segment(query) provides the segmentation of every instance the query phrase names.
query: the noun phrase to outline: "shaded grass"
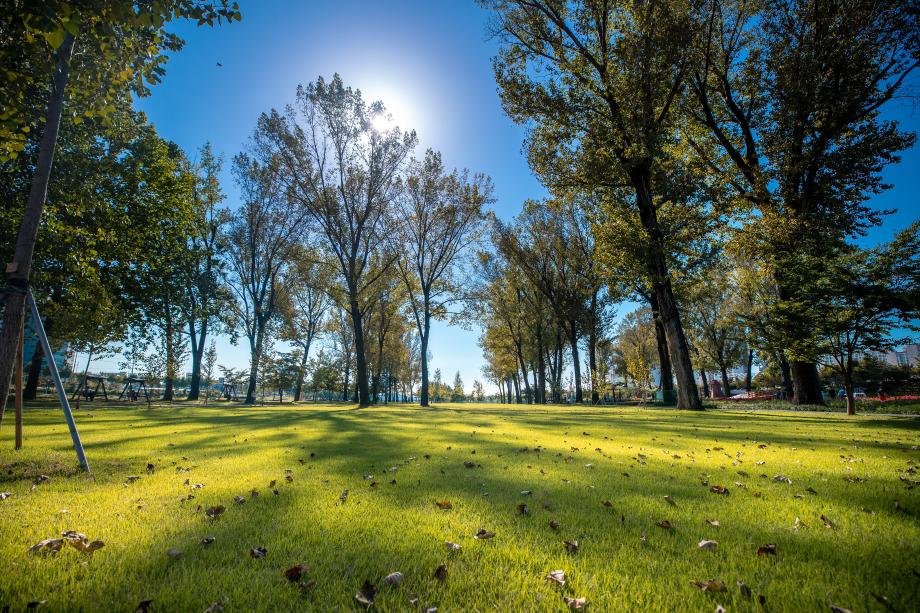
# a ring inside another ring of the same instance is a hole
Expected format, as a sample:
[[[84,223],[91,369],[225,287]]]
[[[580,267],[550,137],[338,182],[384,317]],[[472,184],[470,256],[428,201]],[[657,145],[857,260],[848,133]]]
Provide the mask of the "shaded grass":
[[[153,599],[153,610],[201,610],[218,601],[228,610],[352,610],[355,593],[366,578],[380,586],[383,575],[398,570],[406,576],[400,588],[382,588],[375,605],[382,610],[565,610],[561,594],[543,579],[550,570],[564,569],[570,580],[562,594],[586,597],[592,610],[712,610],[718,603],[732,610],[761,610],[756,597],[763,595],[768,610],[828,610],[831,603],[858,611],[887,609],[872,594],[886,597],[896,611],[916,608],[920,591],[920,500],[909,482],[920,459],[920,419],[721,411],[693,414],[664,409],[450,405],[425,410],[401,405],[360,410],[341,405],[206,408],[179,404],[165,407],[102,405],[76,413],[94,476],[78,474],[63,417],[51,409],[26,411],[26,449],[13,452],[11,427],[0,432],[0,489],[14,494],[0,503],[0,604],[19,609],[36,599],[57,610],[133,610],[141,600]],[[26,555],[28,546],[70,528],[107,544],[90,558],[69,548],[52,558]],[[302,591],[283,578],[284,569],[307,562],[314,585]],[[690,582],[716,578],[726,582],[728,592],[705,595]],[[220,503],[228,508],[218,520],[208,520],[200,509]],[[757,547],[775,542],[778,556],[757,557]],[[441,561],[448,564],[448,579],[439,582],[432,573]],[[480,541],[471,538],[480,527],[495,531],[496,538]],[[269,550],[264,560],[251,559],[247,550],[258,545]],[[563,539],[578,539],[581,549],[570,555],[561,544]],[[720,542],[714,552],[696,548],[703,538]],[[728,487],[728,496],[712,494],[704,483]],[[450,554],[443,545],[448,540],[462,544],[463,550]],[[453,509],[439,512],[433,501],[450,499]],[[735,583],[750,585],[754,598],[746,599]],[[675,525],[669,532],[654,525],[663,518]],[[193,491],[182,484],[186,478],[205,487]],[[39,473],[52,479],[30,490]],[[173,547],[184,553],[177,561],[165,555]],[[210,534],[215,543],[205,548],[198,541]],[[529,516],[515,511],[520,502],[528,504]],[[824,528],[822,514],[834,521],[835,529]],[[777,474],[791,478],[792,485],[772,480]],[[548,527],[550,518],[562,524],[558,533]],[[707,526],[705,519],[719,519],[719,528]],[[274,478],[278,496],[267,486]]]

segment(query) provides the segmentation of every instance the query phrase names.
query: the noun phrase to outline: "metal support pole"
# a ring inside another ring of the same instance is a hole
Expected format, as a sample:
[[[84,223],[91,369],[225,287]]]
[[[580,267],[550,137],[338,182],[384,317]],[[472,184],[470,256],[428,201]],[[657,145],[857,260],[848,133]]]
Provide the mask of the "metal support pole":
[[[15,386],[15,449],[18,450],[22,448],[23,434],[23,357],[24,335],[24,319],[23,324],[20,328],[19,338],[17,346],[15,372],[14,370]]]
[[[28,290],[28,299],[31,309],[33,327],[41,343],[51,377],[55,385],[62,409],[65,415],[79,463],[88,474],[90,470],[70,407],[67,395],[57,369],[48,339],[45,333],[41,318],[31,290]]]

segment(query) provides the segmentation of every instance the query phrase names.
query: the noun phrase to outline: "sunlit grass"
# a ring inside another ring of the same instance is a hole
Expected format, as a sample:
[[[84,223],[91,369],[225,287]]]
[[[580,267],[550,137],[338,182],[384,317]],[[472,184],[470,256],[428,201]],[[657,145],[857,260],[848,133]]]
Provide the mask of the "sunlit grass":
[[[0,435],[1,490],[14,494],[0,503],[0,605],[17,610],[36,600],[55,610],[133,610],[141,601],[153,599],[152,610],[200,611],[218,601],[227,610],[360,609],[354,597],[366,579],[381,588],[374,605],[381,610],[564,610],[563,596],[587,598],[592,611],[645,610],[761,610],[760,595],[769,610],[828,610],[831,604],[858,611],[886,609],[875,596],[887,598],[896,611],[917,606],[920,565],[920,500],[908,481],[920,479],[913,471],[920,458],[920,419],[716,411],[696,415],[665,409],[446,405],[429,411],[404,405],[358,410],[346,405],[201,408],[179,404],[167,407],[85,407],[76,415],[94,477],[78,474],[63,416],[51,410],[26,411],[26,448],[14,453],[10,415]],[[92,558],[68,546],[55,556],[28,555],[28,546],[71,528],[106,543]],[[283,571],[300,562],[309,566],[302,588],[284,578]],[[692,581],[723,580],[728,591],[704,594]],[[560,591],[544,579],[548,571],[564,569],[569,583]],[[394,570],[406,577],[399,587],[383,586],[382,578]],[[227,511],[210,521],[202,510],[221,503]],[[757,556],[757,548],[775,542],[777,556]],[[497,533],[489,541],[472,538],[480,527]],[[264,559],[253,559],[247,551],[259,545],[268,549]],[[702,538],[719,541],[714,551],[697,549]],[[568,553],[561,541],[578,539],[578,552]],[[433,576],[442,561],[449,569],[445,580]],[[709,492],[712,484],[729,488],[728,496]],[[450,500],[452,510],[438,510],[435,500]],[[461,551],[448,552],[445,541],[460,543]],[[30,489],[40,473],[51,479]],[[179,560],[166,555],[170,548],[183,552]],[[198,544],[207,535],[216,539],[209,547]],[[655,526],[667,518],[674,530]],[[746,598],[736,581],[751,587]],[[836,526],[826,529],[821,514]],[[529,516],[517,511],[526,502]]]

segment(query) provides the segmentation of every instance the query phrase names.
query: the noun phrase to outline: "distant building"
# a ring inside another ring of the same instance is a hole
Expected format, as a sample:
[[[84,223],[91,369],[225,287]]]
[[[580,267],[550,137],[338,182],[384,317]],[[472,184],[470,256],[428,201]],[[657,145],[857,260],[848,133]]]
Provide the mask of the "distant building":
[[[908,344],[903,346],[900,350],[889,351],[882,356],[884,361],[893,366],[920,366],[920,344]]]
[[[25,330],[23,348],[23,358],[27,368],[31,362],[37,345],[39,341],[37,336],[31,328],[31,317],[30,317]],[[69,366],[69,359],[72,353],[68,344],[64,343],[54,351],[53,355],[55,363],[59,371],[64,370],[65,366]],[[42,368],[45,369],[45,357],[42,355]]]

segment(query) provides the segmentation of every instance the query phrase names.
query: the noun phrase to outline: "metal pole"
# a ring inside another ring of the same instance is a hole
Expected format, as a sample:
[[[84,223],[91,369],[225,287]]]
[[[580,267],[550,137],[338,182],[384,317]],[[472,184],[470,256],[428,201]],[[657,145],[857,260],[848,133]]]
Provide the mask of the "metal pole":
[[[40,340],[47,362],[51,377],[54,382],[62,409],[65,415],[79,463],[88,474],[90,470],[70,407],[67,395],[57,369],[48,339],[45,333],[38,309],[30,289],[27,296],[31,309],[33,327]]]
[[[19,451],[22,447],[23,433],[23,356],[24,334],[24,319],[23,324],[20,328],[19,340],[17,346],[15,372],[14,371],[15,385],[15,449]]]

